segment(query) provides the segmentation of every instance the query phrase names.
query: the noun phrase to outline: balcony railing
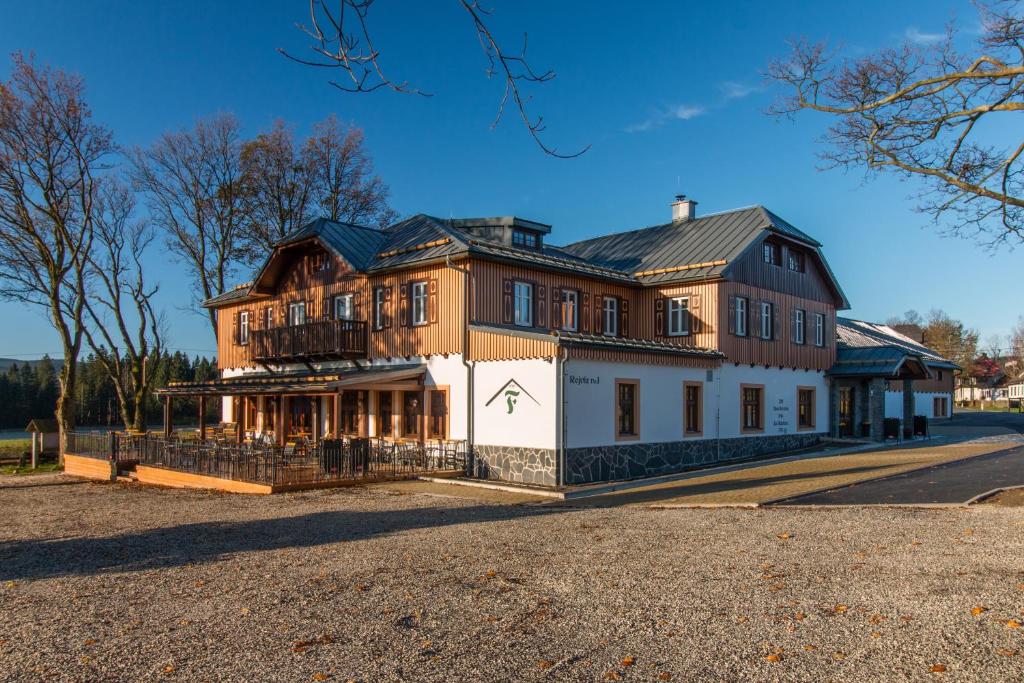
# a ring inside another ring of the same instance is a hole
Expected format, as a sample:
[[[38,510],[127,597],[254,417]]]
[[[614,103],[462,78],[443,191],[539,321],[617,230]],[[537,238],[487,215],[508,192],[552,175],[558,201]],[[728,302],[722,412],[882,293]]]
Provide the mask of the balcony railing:
[[[293,359],[336,359],[365,357],[367,353],[367,325],[366,321],[342,320],[328,320],[249,332],[250,357],[256,361],[271,361]]]

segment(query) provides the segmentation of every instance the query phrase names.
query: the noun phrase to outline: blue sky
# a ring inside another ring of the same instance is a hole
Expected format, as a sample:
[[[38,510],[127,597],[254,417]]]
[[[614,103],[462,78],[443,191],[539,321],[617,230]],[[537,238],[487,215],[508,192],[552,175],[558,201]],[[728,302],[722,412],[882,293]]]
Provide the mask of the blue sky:
[[[423,212],[441,216],[513,214],[553,224],[552,242],[559,243],[666,221],[673,194],[680,190],[699,201],[699,214],[762,203],[819,239],[854,308],[846,315],[877,321],[910,308],[941,308],[987,335],[1006,334],[1022,309],[1012,283],[1020,274],[1022,252],[991,254],[963,240],[943,238],[914,209],[914,186],[888,178],[866,181],[861,174],[818,170],[817,139],[828,122],[810,113],[788,123],[764,115],[776,92],[761,81],[767,62],[786,52],[785,38],[804,35],[843,44],[851,52],[871,51],[909,38],[927,40],[955,16],[973,28],[978,17],[968,2],[755,3],[643,3],[641,11],[623,11],[623,4],[492,1],[498,35],[512,46],[529,30],[531,63],[558,72],[554,81],[536,90],[532,107],[548,121],[547,141],[565,151],[590,143],[593,148],[579,159],[557,161],[540,153],[514,117],[490,129],[503,83],[485,78],[485,63],[467,18],[454,0],[429,3],[377,0],[370,23],[390,73],[434,94],[430,99],[387,92],[355,96],[330,88],[324,71],[300,67],[275,53],[277,46],[302,52],[307,42],[293,25],[304,20],[304,0],[289,2],[16,2],[0,1],[0,43],[6,51],[33,51],[38,60],[82,74],[96,118],[110,126],[123,146],[146,145],[162,132],[192,125],[197,116],[234,111],[250,136],[282,117],[302,134],[330,112],[363,128],[380,176],[390,185],[394,207],[403,215]],[[163,304],[172,320],[170,347],[210,354],[216,346],[204,318],[179,309],[187,300],[177,267],[160,255],[151,270],[163,283]],[[1,302],[0,357],[34,358],[61,348],[43,316],[20,305]],[[6,78],[11,62],[4,60],[0,72]]]

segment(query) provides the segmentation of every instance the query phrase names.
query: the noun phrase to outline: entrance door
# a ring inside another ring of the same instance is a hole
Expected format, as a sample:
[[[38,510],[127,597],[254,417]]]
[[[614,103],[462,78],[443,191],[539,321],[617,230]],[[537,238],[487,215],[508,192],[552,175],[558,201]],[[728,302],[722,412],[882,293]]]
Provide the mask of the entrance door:
[[[852,437],[854,433],[853,420],[854,422],[854,394],[853,387],[839,387],[839,437]]]

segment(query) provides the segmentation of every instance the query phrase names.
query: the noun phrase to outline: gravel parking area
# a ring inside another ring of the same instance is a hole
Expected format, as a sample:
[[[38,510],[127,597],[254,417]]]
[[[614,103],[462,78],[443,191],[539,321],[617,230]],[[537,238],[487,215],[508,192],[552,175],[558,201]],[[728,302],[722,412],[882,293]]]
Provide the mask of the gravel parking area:
[[[78,482],[59,477],[31,485],[0,489],[0,680],[400,681],[693,680],[1020,680],[1024,658],[1024,509],[993,506],[959,509],[649,509],[637,507],[580,508],[507,504],[378,487],[340,489],[262,497]]]

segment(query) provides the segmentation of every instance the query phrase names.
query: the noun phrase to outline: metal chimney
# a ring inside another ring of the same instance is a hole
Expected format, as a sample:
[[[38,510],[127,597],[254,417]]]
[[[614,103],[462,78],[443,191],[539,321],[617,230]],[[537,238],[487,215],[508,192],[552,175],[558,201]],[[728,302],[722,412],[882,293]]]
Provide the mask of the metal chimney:
[[[687,199],[685,195],[681,194],[676,194],[675,201],[671,204],[672,212],[672,222],[686,222],[695,219],[697,201],[691,199]]]

